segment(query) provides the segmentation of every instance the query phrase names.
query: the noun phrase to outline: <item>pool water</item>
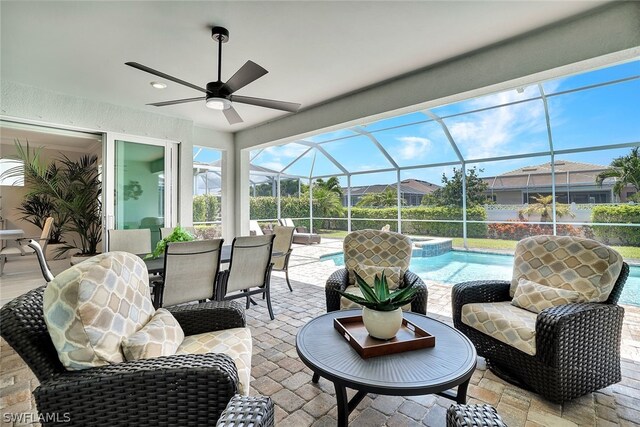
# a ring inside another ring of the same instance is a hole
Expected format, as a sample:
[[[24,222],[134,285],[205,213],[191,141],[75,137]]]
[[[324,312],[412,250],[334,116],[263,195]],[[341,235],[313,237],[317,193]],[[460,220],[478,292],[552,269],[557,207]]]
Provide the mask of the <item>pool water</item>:
[[[513,256],[460,251],[453,250],[442,255],[431,257],[413,257],[409,268],[424,280],[430,280],[448,284],[453,284],[461,282],[476,280],[510,280],[512,275],[513,261]],[[640,306],[640,267],[631,266],[629,275],[619,302]],[[343,253],[321,257],[322,261],[332,260],[337,267],[344,265]]]

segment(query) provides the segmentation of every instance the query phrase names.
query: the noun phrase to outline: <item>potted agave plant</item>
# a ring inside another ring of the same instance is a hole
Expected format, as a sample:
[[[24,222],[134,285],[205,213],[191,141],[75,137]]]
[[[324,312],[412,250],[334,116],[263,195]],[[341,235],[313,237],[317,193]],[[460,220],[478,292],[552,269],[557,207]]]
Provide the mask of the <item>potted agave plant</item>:
[[[395,337],[402,324],[403,315],[401,307],[410,303],[414,298],[418,288],[413,288],[413,282],[406,287],[390,293],[386,277],[383,272],[380,276],[375,275],[373,287],[366,283],[359,274],[355,273],[357,283],[362,293],[362,297],[342,291],[337,291],[344,297],[362,306],[363,306],[363,322],[370,336],[378,339],[387,340]]]

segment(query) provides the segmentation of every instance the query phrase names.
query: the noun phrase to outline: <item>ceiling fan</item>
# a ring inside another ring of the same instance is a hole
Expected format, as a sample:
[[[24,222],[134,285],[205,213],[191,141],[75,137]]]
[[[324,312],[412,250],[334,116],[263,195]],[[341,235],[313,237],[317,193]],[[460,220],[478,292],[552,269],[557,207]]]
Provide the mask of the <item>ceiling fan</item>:
[[[229,32],[225,27],[212,27],[212,39],[218,43],[218,77],[217,81],[206,83],[206,89],[164,73],[135,62],[125,62],[126,65],[205,93],[205,97],[196,97],[146,104],[158,107],[205,100],[206,107],[222,111],[229,123],[234,124],[244,122],[232,105],[236,102],[291,112],[297,112],[301,106],[301,104],[253,97],[233,95],[233,93],[268,73],[268,71],[259,65],[249,60],[226,82],[221,81],[222,45],[229,40]]]

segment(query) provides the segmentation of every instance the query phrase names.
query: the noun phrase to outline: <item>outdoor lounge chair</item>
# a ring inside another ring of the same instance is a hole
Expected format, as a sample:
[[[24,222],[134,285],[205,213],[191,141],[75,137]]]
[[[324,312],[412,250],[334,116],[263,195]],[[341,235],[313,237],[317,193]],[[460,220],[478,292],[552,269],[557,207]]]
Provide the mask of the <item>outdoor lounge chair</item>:
[[[601,243],[587,239],[565,236],[537,236],[521,240],[516,247],[514,262],[514,273],[511,281],[477,281],[456,284],[452,290],[452,307],[454,326],[471,339],[480,355],[486,358],[488,367],[504,379],[537,393],[554,402],[563,402],[603,388],[621,380],[620,354],[621,336],[624,311],[617,303],[630,269],[618,253]]]
[[[233,302],[212,302],[173,307],[168,309],[182,329],[185,337],[176,354],[130,361],[108,362],[102,352],[87,356],[91,346],[81,346],[82,334],[66,333],[52,333],[51,314],[70,309],[82,293],[85,303],[99,302],[89,291],[95,286],[112,299],[117,304],[98,305],[103,324],[91,323],[92,332],[105,325],[112,325],[103,333],[113,338],[123,329],[122,323],[132,322],[152,312],[144,264],[138,257],[121,252],[100,255],[71,268],[69,274],[61,273],[47,287],[57,289],[62,278],[80,277],[78,291],[68,299],[54,299],[56,310],[50,311],[46,322],[47,297],[51,303],[54,293],[42,287],[32,290],[0,308],[1,335],[26,363],[37,377],[39,384],[33,392],[42,425],[48,426],[68,423],[73,426],[94,425],[124,426],[129,425],[214,425],[217,419],[223,425],[274,426],[273,402],[267,397],[247,397],[250,373],[245,365],[241,374],[237,357],[251,356],[251,339],[242,307]],[[64,355],[81,356],[85,362],[100,360],[99,366],[70,370],[67,358],[58,354],[62,350]],[[227,334],[232,342],[225,351],[207,350],[209,345],[218,344],[224,348]],[[112,323],[108,319],[117,317],[135,304],[134,316],[127,316]],[[117,355],[122,341],[110,339],[97,342],[101,346],[106,342],[115,343],[113,355]],[[79,318],[73,318],[73,331],[78,331]],[[244,395],[239,395],[241,381],[245,381]],[[109,277],[109,285],[99,281],[99,277]],[[59,337],[70,337],[62,342]],[[116,306],[119,314],[112,312]]]
[[[345,291],[357,295],[361,295],[361,291],[355,282],[354,270],[358,270],[365,280],[372,284],[374,275],[379,275],[379,269],[384,269],[389,280],[395,271],[397,277],[395,286],[402,288],[411,283],[419,290],[410,307],[405,307],[414,313],[426,314],[428,295],[427,285],[414,273],[408,270],[412,253],[412,242],[410,238],[399,233],[367,229],[353,232],[345,237],[343,244],[345,267],[334,272],[327,280],[325,289],[327,312],[336,311],[342,309],[354,308],[359,306],[347,300],[339,294],[337,290]],[[366,271],[369,277],[364,277]]]
[[[289,227],[293,227],[295,229],[293,237],[293,243],[302,244],[308,245],[314,243],[321,243],[321,235],[314,233],[309,233],[308,229],[304,226],[296,227],[291,218],[280,218],[279,222],[281,226]]]

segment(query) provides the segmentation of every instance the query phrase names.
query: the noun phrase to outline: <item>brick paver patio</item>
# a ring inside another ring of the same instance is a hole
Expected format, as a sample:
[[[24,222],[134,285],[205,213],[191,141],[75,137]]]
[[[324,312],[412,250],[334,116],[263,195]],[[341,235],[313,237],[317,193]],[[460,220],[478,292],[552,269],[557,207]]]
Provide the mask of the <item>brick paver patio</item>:
[[[270,322],[264,300],[257,300],[258,304],[246,311],[254,342],[252,368],[252,394],[270,395],[276,404],[277,426],[335,426],[337,413],[333,385],[322,378],[318,385],[311,383],[311,372],[298,358],[295,347],[295,337],[298,329],[312,318],[325,312],[324,285],[326,278],[336,267],[330,262],[317,262],[320,254],[341,251],[341,242],[325,240],[322,245],[295,248],[290,272],[294,293],[289,292],[280,273],[274,273],[272,297],[276,319]],[[469,388],[469,403],[485,402],[495,406],[509,426],[640,426],[640,311],[635,307],[625,306],[622,355],[623,379],[620,383],[562,405],[553,404],[536,395],[509,384],[496,377],[480,363],[473,376]],[[371,395],[362,401],[350,416],[350,426],[444,426],[445,412],[452,401],[431,395],[404,398],[400,397]],[[1,347],[0,404],[3,414],[35,411],[30,391],[38,383],[26,366],[3,340]],[[429,315],[450,324],[450,286],[429,282]]]

